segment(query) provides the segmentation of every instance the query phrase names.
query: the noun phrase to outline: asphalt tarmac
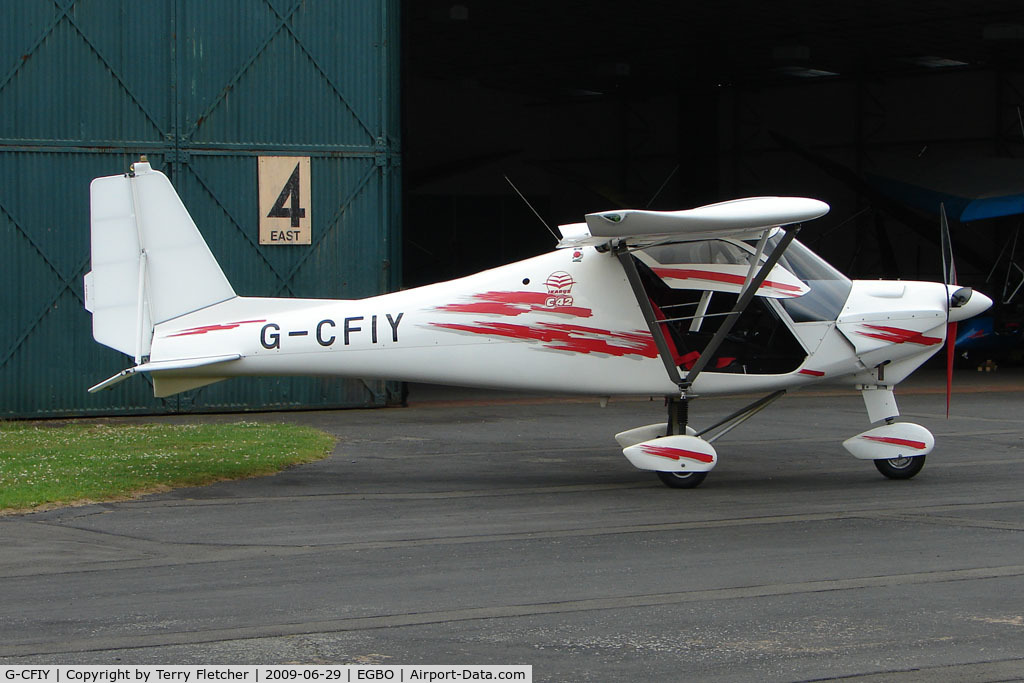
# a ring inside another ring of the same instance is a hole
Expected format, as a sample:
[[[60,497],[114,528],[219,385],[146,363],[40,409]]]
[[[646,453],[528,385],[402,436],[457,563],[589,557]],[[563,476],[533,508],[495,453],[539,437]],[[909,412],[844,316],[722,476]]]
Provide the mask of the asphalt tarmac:
[[[673,490],[629,465],[612,438],[614,432],[664,419],[661,400],[584,400],[412,387],[410,408],[191,418],[186,419],[292,421],[320,426],[339,438],[331,458],[269,477],[150,495],[141,499],[0,518],[0,664],[110,664],[325,663],[420,664],[531,664],[537,681],[691,680],[696,681],[799,681],[846,677],[861,681],[996,681],[1024,679],[1024,374],[1004,372],[960,378],[951,419],[945,420],[941,381],[932,375],[897,390],[903,417],[932,429],[938,443],[922,473],[911,481],[890,481],[842,450],[841,441],[869,427],[861,398],[851,391],[790,394],[716,444],[721,462],[698,490]],[[745,401],[709,398],[696,401],[690,415],[698,425],[728,414]]]

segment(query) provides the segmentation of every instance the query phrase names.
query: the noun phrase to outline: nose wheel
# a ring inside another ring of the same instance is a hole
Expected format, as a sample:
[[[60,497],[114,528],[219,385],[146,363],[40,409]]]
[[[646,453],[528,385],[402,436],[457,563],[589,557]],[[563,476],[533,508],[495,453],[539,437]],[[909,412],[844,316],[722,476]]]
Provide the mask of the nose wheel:
[[[912,478],[921,471],[925,463],[926,456],[905,457],[899,457],[888,459],[879,459],[873,460],[874,464],[881,474],[890,479],[903,480]]]
[[[707,472],[676,472],[658,471],[656,473],[660,480],[668,487],[680,489],[685,489],[696,488],[703,482],[707,475]]]

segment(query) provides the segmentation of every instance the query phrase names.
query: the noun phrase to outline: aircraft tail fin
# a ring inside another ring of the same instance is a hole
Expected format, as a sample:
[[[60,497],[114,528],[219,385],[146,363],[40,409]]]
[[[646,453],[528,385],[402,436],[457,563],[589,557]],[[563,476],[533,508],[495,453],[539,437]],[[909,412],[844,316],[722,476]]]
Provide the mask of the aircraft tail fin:
[[[154,325],[235,297],[235,293],[174,188],[165,175],[155,170],[144,160],[135,163],[128,174],[97,178],[90,185],[92,271],[85,276],[86,308],[93,314],[93,335],[96,341],[134,357],[137,366],[149,355]]]

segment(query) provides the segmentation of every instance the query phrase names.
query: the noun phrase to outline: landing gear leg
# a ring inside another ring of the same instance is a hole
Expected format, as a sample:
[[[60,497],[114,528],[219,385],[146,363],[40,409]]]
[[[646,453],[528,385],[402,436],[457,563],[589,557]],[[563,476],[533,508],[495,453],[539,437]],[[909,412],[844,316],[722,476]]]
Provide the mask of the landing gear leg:
[[[677,398],[673,396],[667,397],[668,411],[668,435],[679,434],[687,434],[686,428],[688,424],[688,408],[689,398],[684,395]]]
[[[925,457],[934,447],[934,438],[928,430],[917,424],[906,422],[894,422],[899,413],[891,385],[860,385],[869,420],[874,423],[884,421],[883,425],[846,440],[842,445],[857,458],[873,460],[876,467],[881,474],[890,479],[910,479],[920,472],[925,463]],[[878,370],[880,379],[884,368],[880,365]]]
[[[673,396],[668,397],[668,435],[686,435],[688,422],[688,406],[689,398],[684,394],[677,398]],[[686,489],[698,487],[707,476],[707,472],[683,472],[659,471],[655,473],[663,483],[671,488]]]

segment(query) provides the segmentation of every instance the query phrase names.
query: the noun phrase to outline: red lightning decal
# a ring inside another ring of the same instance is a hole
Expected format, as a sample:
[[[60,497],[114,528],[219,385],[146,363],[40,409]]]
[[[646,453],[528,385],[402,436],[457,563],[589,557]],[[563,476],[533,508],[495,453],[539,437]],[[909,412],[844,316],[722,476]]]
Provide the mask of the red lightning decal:
[[[714,460],[713,455],[664,446],[642,445],[641,450],[650,455],[668,458],[677,461],[684,458],[704,463],[710,463]]]
[[[886,326],[872,325],[864,325],[867,329],[876,330],[876,332],[857,331],[860,335],[895,343],[909,343],[929,346],[942,343],[942,338],[934,337],[925,337],[922,333],[911,330]]]
[[[211,332],[238,328],[240,325],[254,323],[262,323],[267,321],[262,320],[250,320],[240,321],[222,324],[215,324],[196,327],[192,328],[188,328],[176,334],[168,335],[168,337],[175,337],[197,335],[205,334]]]
[[[923,450],[927,447],[926,443],[918,441],[889,437],[863,436],[862,438],[869,440],[887,444],[905,446],[919,450]]]

